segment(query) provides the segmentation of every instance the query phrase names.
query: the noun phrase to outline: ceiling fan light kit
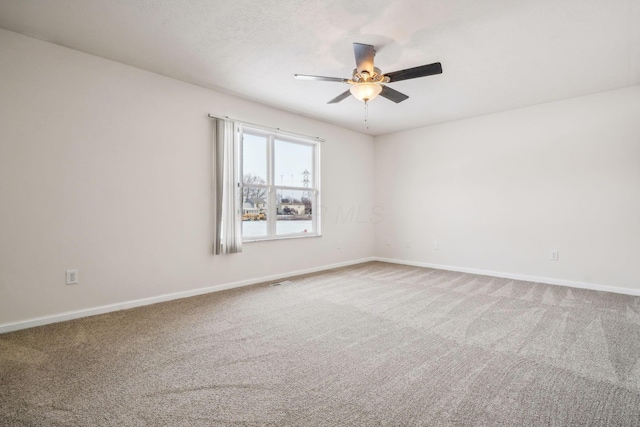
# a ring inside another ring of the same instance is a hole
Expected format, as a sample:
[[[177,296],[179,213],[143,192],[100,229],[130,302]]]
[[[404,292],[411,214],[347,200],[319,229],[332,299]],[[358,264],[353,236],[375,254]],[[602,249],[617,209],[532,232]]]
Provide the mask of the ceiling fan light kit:
[[[360,83],[356,83],[350,88],[350,92],[354,97],[360,101],[364,101],[365,103],[372,100],[378,96],[382,92],[382,88],[380,84],[369,82],[364,82]]]
[[[295,79],[336,82],[351,84],[351,88],[329,101],[328,104],[337,103],[352,95],[357,99],[366,103],[379,95],[396,103],[402,102],[410,97],[383,84],[433,75],[442,73],[442,67],[439,62],[383,74],[380,69],[374,66],[374,57],[376,52],[374,46],[358,43],[353,44],[357,68],[353,72],[351,79],[295,74]]]

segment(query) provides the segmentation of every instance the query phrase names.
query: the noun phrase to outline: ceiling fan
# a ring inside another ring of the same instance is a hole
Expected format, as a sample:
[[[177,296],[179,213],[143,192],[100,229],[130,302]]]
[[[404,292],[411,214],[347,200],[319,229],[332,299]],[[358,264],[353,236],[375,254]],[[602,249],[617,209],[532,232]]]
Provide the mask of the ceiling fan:
[[[336,82],[351,84],[351,88],[329,101],[329,104],[337,103],[352,95],[359,100],[366,103],[379,95],[396,103],[402,102],[410,97],[383,84],[433,75],[442,73],[442,65],[438,62],[383,74],[380,69],[374,66],[374,57],[376,52],[374,46],[360,43],[353,43],[356,66],[350,79],[309,75],[295,74],[295,79]]]

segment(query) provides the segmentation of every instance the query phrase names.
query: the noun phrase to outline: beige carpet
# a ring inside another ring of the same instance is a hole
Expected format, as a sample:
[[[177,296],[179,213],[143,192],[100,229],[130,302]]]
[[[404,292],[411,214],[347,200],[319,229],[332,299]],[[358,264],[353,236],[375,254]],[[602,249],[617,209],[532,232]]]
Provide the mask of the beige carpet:
[[[0,425],[19,426],[463,426],[640,426],[640,298],[458,273],[380,263],[370,263],[294,279],[292,284],[277,286],[259,285],[0,335]]]

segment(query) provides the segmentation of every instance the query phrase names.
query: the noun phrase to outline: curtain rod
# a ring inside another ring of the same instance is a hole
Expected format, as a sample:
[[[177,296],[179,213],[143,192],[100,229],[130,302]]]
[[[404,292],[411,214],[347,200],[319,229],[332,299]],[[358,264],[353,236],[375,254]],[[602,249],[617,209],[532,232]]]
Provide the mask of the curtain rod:
[[[324,143],[325,139],[315,136],[311,136],[295,132],[285,131],[279,128],[275,128],[258,124],[235,119],[225,115],[218,115],[208,114],[208,118],[221,119],[225,119],[234,121],[254,127],[261,128],[264,130],[271,131],[275,133],[280,133],[286,135],[308,138],[314,139]]]

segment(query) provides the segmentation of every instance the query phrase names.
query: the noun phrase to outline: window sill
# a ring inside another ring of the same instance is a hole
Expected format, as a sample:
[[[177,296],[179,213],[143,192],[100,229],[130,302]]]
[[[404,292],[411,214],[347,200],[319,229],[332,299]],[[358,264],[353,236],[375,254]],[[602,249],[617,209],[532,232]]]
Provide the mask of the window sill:
[[[300,239],[313,238],[322,237],[322,234],[312,234],[310,235],[295,235],[291,236],[273,237],[258,238],[254,239],[247,240],[243,240],[243,244],[246,244],[259,242],[272,241],[285,240]]]

